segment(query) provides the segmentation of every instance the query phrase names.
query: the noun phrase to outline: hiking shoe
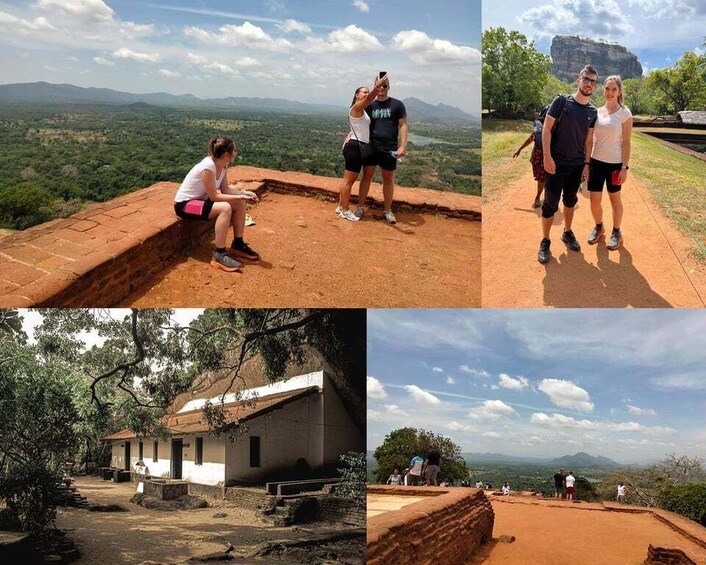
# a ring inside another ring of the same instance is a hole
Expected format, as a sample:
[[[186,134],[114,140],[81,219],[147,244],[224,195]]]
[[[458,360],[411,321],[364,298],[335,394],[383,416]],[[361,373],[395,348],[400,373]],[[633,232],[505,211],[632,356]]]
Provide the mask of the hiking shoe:
[[[592,245],[598,242],[599,238],[603,236],[605,232],[603,224],[597,224],[590,233],[588,237],[588,243]]]
[[[354,215],[359,218],[362,218],[364,214],[364,208],[360,206],[358,206],[353,212]]]
[[[243,243],[237,246],[232,246],[229,251],[235,257],[244,259],[252,261],[256,261],[260,259],[259,254],[252,249],[247,243],[243,242]]]
[[[349,210],[341,209],[341,211],[338,215],[342,218],[350,221],[354,221],[355,222],[360,220],[360,218],[352,212]]]
[[[240,263],[229,256],[227,253],[215,251],[211,261],[211,265],[216,268],[228,272],[232,272],[237,271],[241,267],[241,263]]]
[[[540,263],[545,264],[549,262],[551,255],[550,249],[551,241],[545,238],[546,239],[542,239],[538,253],[537,258]]]
[[[562,235],[561,239],[567,246],[571,250],[576,251],[580,251],[581,247],[574,234],[572,230],[565,230]]]
[[[618,229],[613,229],[611,235],[610,239],[606,245],[609,250],[614,250],[619,248],[621,244],[623,239],[621,231]]]
[[[339,217],[344,210],[340,205],[338,205],[335,210],[336,215],[339,215]]]
[[[392,224],[396,224],[396,219],[394,215],[391,211],[384,211],[384,215],[383,213],[384,218],[388,223]]]

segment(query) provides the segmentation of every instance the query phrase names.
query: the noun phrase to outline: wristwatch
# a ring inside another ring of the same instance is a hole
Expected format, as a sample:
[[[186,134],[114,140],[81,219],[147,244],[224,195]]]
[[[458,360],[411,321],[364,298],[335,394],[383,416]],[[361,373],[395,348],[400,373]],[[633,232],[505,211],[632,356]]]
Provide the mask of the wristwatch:
[[[622,169],[629,170],[630,167],[626,165],[622,167]]]

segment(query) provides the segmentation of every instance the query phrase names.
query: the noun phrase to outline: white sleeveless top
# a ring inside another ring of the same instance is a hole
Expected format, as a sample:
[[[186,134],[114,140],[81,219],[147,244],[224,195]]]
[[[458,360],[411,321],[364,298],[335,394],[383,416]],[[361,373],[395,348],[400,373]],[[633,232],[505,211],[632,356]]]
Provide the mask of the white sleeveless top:
[[[194,199],[199,200],[205,200],[207,197],[206,187],[200,175],[205,170],[211,170],[216,176],[216,165],[211,157],[207,156],[200,162],[193,167],[186,176],[175,196],[175,202],[182,202]],[[216,188],[219,188],[228,168],[224,167],[220,175],[216,179]]]
[[[605,106],[598,109],[598,115],[594,130],[594,136],[591,157],[602,162],[617,164],[622,162],[622,148],[623,144],[622,129],[623,123],[632,117],[630,110],[624,106],[610,114]]]
[[[370,129],[371,120],[368,114],[363,110],[363,115],[359,118],[352,117],[349,109],[349,120],[353,134],[352,139],[356,139],[361,142],[365,143],[369,143]]]

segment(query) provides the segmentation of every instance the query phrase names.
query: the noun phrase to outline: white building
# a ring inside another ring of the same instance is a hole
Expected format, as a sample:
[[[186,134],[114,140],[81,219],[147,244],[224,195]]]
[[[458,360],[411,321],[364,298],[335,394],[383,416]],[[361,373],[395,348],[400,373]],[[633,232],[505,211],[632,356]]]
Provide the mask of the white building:
[[[111,466],[134,471],[137,461],[143,459],[150,476],[186,480],[190,482],[208,485],[255,484],[262,483],[272,474],[293,469],[304,461],[312,469],[338,464],[340,455],[350,451],[361,451],[364,444],[364,435],[356,426],[325,373],[317,372],[241,392],[239,396],[226,395],[227,433],[217,438],[209,434],[201,410],[207,399],[191,401],[175,414],[167,418],[170,440],[139,439],[128,429],[105,436],[104,440],[110,442],[112,451]],[[209,400],[214,404],[220,403],[220,396]]]

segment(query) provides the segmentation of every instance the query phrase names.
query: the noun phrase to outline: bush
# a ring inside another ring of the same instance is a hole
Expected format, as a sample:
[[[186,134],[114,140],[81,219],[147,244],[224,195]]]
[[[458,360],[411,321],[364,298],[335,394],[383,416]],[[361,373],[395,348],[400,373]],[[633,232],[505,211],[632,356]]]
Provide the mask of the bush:
[[[341,456],[340,459],[345,466],[338,469],[341,475],[341,481],[337,486],[335,491],[337,495],[346,498],[364,500],[366,493],[366,482],[367,474],[365,453],[350,452]]]
[[[700,523],[701,525],[706,526],[706,483],[700,483],[696,484],[687,484],[667,487],[661,490],[658,497],[658,503],[660,507],[680,514]]]
[[[58,486],[63,473],[58,469],[53,469],[49,466],[45,467],[36,462],[22,464],[11,463],[5,473],[0,476],[0,499],[4,500],[8,509],[19,519],[22,529],[26,531],[38,531],[55,518],[55,506],[59,498],[59,490]]]
[[[14,187],[10,187],[0,190],[0,201],[4,204],[0,216],[0,225],[4,227],[22,230],[34,225],[51,220],[54,216],[56,208],[56,200],[47,190],[29,183],[22,183]]]

